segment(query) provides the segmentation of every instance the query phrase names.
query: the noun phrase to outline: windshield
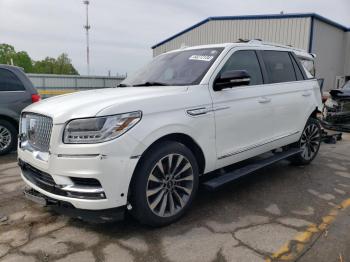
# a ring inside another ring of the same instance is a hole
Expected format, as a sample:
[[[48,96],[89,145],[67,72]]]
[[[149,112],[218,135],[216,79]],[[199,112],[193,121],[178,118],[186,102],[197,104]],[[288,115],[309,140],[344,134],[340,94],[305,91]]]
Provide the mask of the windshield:
[[[224,48],[207,48],[205,49],[200,49],[186,50],[169,53],[159,56],[133,76],[124,80],[121,84],[121,86],[136,86],[169,85],[198,85],[206,73],[222,51]]]

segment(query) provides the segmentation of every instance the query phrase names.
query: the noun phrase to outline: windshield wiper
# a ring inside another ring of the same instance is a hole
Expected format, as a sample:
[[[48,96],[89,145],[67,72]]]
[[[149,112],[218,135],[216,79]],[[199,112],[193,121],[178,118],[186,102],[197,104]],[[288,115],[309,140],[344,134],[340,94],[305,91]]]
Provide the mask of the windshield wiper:
[[[139,86],[168,86],[168,84],[160,82],[151,82],[147,81],[147,82],[139,84],[134,85],[132,85],[136,87]]]

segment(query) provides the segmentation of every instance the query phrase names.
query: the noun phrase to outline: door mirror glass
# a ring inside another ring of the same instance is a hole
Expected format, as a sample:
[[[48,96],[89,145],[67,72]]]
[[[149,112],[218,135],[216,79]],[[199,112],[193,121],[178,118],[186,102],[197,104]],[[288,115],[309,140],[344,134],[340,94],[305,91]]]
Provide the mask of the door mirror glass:
[[[226,88],[230,88],[238,86],[249,85],[251,79],[250,76],[246,70],[229,70],[231,71],[226,71],[220,74],[214,83],[214,89],[215,91],[219,91]]]

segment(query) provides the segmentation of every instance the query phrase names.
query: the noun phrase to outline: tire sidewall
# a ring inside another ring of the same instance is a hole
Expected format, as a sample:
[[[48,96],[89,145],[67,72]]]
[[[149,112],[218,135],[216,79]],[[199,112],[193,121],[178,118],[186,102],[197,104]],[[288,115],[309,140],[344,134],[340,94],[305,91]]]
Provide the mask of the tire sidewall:
[[[11,141],[9,146],[4,150],[1,150],[0,148],[0,155],[4,155],[9,153],[15,148],[17,139],[17,131],[15,127],[9,122],[5,120],[0,119],[0,126],[2,126],[4,127],[10,132],[11,136]]]
[[[310,118],[304,128],[303,131],[304,132],[307,127],[312,124],[313,126],[313,124],[317,126],[319,135],[319,145],[315,153],[311,159],[307,160],[303,158],[301,152],[298,156],[298,159],[301,164],[308,164],[314,160],[314,159],[317,155],[320,148],[321,143],[322,139],[322,132],[320,124],[318,120],[313,118]],[[301,138],[298,142],[298,145],[300,149],[301,147]]]
[[[150,150],[146,155],[142,157],[141,162],[136,171],[134,179],[132,183],[131,194],[132,213],[141,223],[153,226],[163,226],[174,222],[180,218],[189,209],[198,190],[198,166],[195,158],[192,152],[183,144],[176,142],[163,142]],[[169,154],[180,154],[186,157],[189,161],[191,163],[194,176],[193,181],[193,188],[191,196],[183,209],[176,214],[170,217],[160,217],[153,213],[153,212],[149,207],[146,195],[146,187],[149,175],[156,164],[159,160]]]

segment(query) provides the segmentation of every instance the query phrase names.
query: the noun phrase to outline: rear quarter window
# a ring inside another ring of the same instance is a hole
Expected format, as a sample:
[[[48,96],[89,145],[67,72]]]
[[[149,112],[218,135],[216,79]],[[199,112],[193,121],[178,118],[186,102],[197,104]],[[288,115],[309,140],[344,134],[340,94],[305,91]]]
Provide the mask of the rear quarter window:
[[[24,91],[25,89],[23,84],[22,83],[15,74],[10,71],[6,69],[1,69],[0,67],[0,92],[3,91]]]
[[[298,58],[304,69],[308,78],[314,78],[316,74],[315,64],[313,60],[310,60],[302,57],[298,57]]]
[[[297,80],[292,61],[288,52],[282,51],[262,51],[262,55],[268,76],[269,80],[269,83],[275,83],[295,81]]]

